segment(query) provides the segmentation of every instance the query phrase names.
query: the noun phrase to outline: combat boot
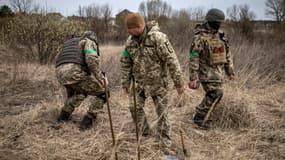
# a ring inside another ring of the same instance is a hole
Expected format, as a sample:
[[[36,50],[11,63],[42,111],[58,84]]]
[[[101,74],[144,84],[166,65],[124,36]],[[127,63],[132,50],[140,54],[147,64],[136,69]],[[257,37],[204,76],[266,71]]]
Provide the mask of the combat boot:
[[[69,120],[70,116],[70,113],[63,110],[62,110],[58,118],[57,117],[57,122],[63,122]]]
[[[81,122],[80,123],[79,129],[82,131],[84,131],[91,128],[93,124],[93,120],[96,120],[96,115],[91,115],[87,113],[83,118]]]
[[[206,121],[203,125],[203,123],[205,116],[199,113],[195,113],[193,117],[193,121],[199,128],[204,129],[209,129],[210,127],[209,121]]]

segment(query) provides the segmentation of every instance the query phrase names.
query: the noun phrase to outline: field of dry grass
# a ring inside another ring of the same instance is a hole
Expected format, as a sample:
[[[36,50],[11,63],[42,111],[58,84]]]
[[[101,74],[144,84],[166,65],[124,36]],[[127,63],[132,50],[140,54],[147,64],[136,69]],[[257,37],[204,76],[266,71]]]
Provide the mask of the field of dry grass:
[[[178,97],[175,90],[171,91],[170,107],[169,111],[172,130],[172,139],[177,145],[181,146],[179,130],[183,131],[186,148],[190,152],[190,160],[272,160],[285,159],[285,103],[284,58],[284,52],[284,46],[277,47],[273,50],[267,46],[257,45],[242,44],[231,47],[236,59],[235,64],[239,75],[235,82],[226,82],[224,96],[216,111],[212,115],[215,125],[209,130],[200,130],[193,125],[191,119],[196,105],[201,101],[203,94],[202,88],[196,91],[187,89],[183,97]],[[63,104],[64,98],[63,90],[56,81],[53,65],[41,65],[30,63],[22,63],[20,57],[14,57],[12,53],[4,47],[0,47],[0,59],[4,62],[0,64],[0,116],[0,160],[97,160],[114,159],[114,153],[109,125],[108,116],[106,107],[100,112],[97,123],[92,129],[84,132],[79,131],[78,124],[86,110],[84,103],[73,113],[72,120],[58,129],[52,128]],[[102,46],[102,67],[106,71],[109,78],[111,90],[111,97],[110,101],[114,128],[116,136],[116,149],[120,160],[127,160],[136,159],[136,142],[134,128],[128,108],[128,97],[121,92],[119,84],[120,77],[118,61],[122,50],[122,46]],[[141,138],[141,157],[145,160],[159,160],[162,154],[154,140],[154,136]],[[148,100],[145,108],[152,129],[155,129],[156,116],[152,102]],[[184,53],[177,53],[185,73],[185,81],[187,81],[187,62]],[[271,49],[272,57],[266,54],[265,49]],[[265,72],[265,69],[272,69],[271,72]],[[243,59],[242,54],[247,54]]]

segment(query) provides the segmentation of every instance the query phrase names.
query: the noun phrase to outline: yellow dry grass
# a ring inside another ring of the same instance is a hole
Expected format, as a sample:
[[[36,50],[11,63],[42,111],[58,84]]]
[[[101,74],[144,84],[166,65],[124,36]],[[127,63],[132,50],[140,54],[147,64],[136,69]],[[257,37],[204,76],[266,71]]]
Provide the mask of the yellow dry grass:
[[[87,109],[84,104],[77,108],[72,116],[72,120],[64,124],[58,130],[52,127],[55,122],[64,101],[63,89],[58,84],[55,78],[53,66],[42,66],[35,64],[12,64],[1,64],[0,72],[1,76],[0,135],[0,160],[97,160],[114,159],[114,150],[112,142],[106,105],[100,113],[96,125],[90,130],[83,132],[79,131],[78,124]],[[226,82],[224,97],[211,117],[215,121],[213,128],[206,130],[197,129],[191,120],[195,108],[200,102],[204,93],[201,88],[195,91],[187,89],[183,97],[178,97],[175,90],[171,91],[169,115],[172,131],[172,140],[181,147],[180,134],[179,130],[183,131],[185,145],[190,154],[190,160],[265,160],[272,159],[276,160],[285,158],[285,86],[283,81],[265,86],[248,88],[244,84],[244,79],[238,79],[234,82]],[[120,160],[127,160],[136,159],[136,142],[134,128],[128,108],[128,97],[121,92],[118,85],[119,75],[117,68],[122,47],[102,46],[102,67],[107,71],[112,91],[110,100],[114,129],[116,136],[116,150]],[[141,137],[141,159],[148,160],[156,160],[161,159],[162,153],[155,141],[154,136]],[[155,130],[156,122],[156,116],[154,107],[150,99],[148,99],[145,108],[151,128]]]

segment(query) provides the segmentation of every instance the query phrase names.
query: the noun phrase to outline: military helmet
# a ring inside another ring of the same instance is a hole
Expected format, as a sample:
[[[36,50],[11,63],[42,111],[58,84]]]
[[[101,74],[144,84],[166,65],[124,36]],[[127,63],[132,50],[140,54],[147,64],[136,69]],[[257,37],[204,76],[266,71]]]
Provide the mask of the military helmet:
[[[225,16],[223,12],[224,11],[218,10],[220,9],[212,8],[214,9],[210,9],[207,13],[206,16],[206,20],[210,22],[217,21],[217,22],[221,22],[225,20]]]
[[[97,39],[96,34],[92,31],[85,31],[82,36],[82,38],[88,37],[86,38],[88,38],[96,43],[97,43]]]

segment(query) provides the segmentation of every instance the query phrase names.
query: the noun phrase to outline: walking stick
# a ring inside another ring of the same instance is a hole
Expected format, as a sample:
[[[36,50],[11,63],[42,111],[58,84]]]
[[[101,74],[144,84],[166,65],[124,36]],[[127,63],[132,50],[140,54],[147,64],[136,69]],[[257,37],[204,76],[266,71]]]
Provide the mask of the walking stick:
[[[133,74],[132,76],[132,87],[134,102],[134,114],[135,124],[136,132],[137,148],[137,156],[138,160],[140,160],[140,150],[139,135],[138,120],[137,110],[136,99],[136,93],[135,78]]]
[[[118,160],[118,158],[115,146],[115,137],[113,127],[111,113],[110,109],[108,93],[108,89],[106,83],[106,78],[104,78],[105,87],[105,91],[106,101],[108,112],[109,119],[111,131],[113,143],[113,147],[115,148],[115,160]]]
[[[182,122],[180,122],[180,131],[179,129],[180,134],[182,149],[183,153],[185,157],[189,157],[189,155],[186,148],[185,147],[183,133],[182,129],[181,125],[182,127]],[[182,97],[180,97],[179,101],[183,100],[182,99]]]
[[[185,148],[184,142],[183,133],[181,129],[180,128],[180,133],[181,139],[182,149],[185,156],[187,155],[187,150]]]

